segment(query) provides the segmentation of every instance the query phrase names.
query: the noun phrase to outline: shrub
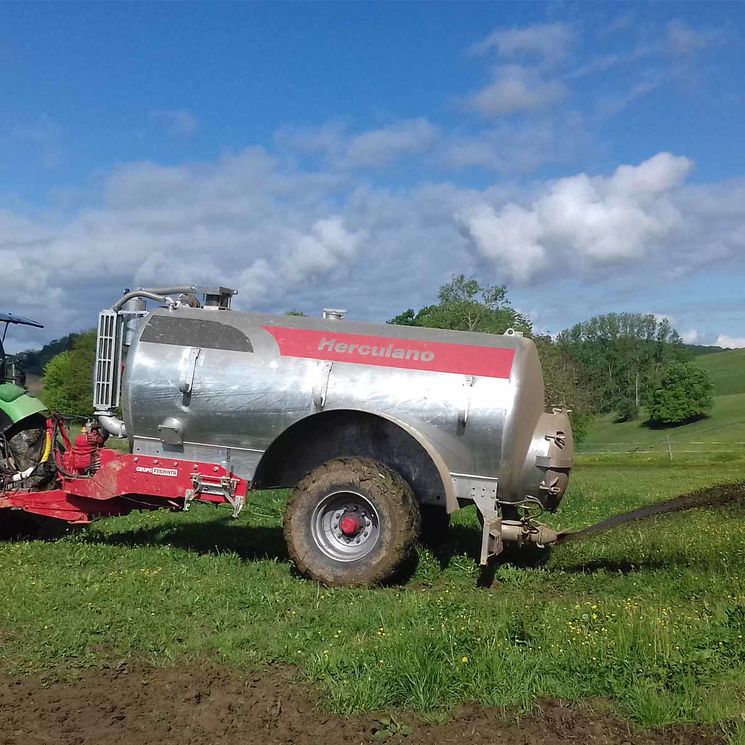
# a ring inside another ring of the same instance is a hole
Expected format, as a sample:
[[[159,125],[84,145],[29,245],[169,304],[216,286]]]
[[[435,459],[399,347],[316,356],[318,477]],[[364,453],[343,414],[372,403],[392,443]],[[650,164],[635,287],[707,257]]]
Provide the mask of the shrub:
[[[93,409],[92,381],[95,358],[96,333],[91,331],[80,335],[75,341],[72,349],[57,355],[48,362],[44,369],[44,401],[49,409],[65,414],[87,416],[91,414]]]
[[[620,423],[635,420],[638,416],[639,408],[634,400],[629,398],[624,398],[619,402],[616,413],[616,422]]]
[[[658,386],[653,392],[649,409],[650,422],[655,425],[678,424],[691,420],[708,412],[713,407],[713,384],[707,372],[692,363],[681,363],[672,365],[664,370]]]

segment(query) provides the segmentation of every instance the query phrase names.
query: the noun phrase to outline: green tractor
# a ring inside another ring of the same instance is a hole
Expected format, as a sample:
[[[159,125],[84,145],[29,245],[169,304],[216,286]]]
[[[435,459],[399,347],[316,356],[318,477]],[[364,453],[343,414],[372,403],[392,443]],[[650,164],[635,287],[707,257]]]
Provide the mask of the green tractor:
[[[25,476],[29,469],[34,469],[44,459],[46,440],[46,407],[40,400],[29,394],[25,387],[25,378],[19,358],[6,355],[3,344],[10,325],[21,325],[43,328],[41,323],[11,314],[0,313],[0,325],[5,324],[0,340],[0,480],[23,481],[26,487],[35,485],[34,482],[40,477],[36,474]]]

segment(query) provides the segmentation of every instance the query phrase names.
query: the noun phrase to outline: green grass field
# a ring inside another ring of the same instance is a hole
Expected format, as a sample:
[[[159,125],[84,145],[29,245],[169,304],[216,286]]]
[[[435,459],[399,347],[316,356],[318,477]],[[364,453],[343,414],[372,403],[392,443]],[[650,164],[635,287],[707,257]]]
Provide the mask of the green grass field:
[[[733,394],[745,394],[745,349],[737,349],[711,354],[703,355],[695,358],[696,364],[708,371],[714,383],[715,395],[719,396]]]
[[[268,663],[290,664],[324,690],[329,707],[340,712],[404,707],[440,715],[459,702],[471,700],[526,709],[545,696],[579,701],[607,696],[622,714],[646,725],[686,722],[722,723],[736,741],[745,688],[745,505],[661,517],[557,549],[543,570],[500,566],[492,589],[476,587],[479,574],[474,559],[480,539],[472,510],[457,513],[446,550],[439,556],[423,550],[413,576],[403,585],[378,589],[326,589],[294,576],[286,558],[280,527],[285,493],[258,493],[237,522],[224,511],[200,505],[187,514],[152,513],[105,521],[58,542],[22,541],[0,544],[0,630],[5,670],[67,676],[88,665],[114,665],[134,657],[164,666],[210,656],[236,667],[253,668]],[[620,511],[704,486],[745,479],[745,455],[722,456],[716,464],[695,455],[673,462],[656,455],[582,457],[561,511],[552,518],[555,525],[579,527]]]
[[[730,451],[737,448],[745,449],[745,393],[718,396],[714,397],[714,406],[708,417],[681,426],[662,429],[653,429],[646,426],[642,418],[627,422],[616,422],[613,415],[598,417],[589,428],[587,436],[579,446],[580,452],[603,450],[611,451],[655,448],[666,451],[668,438],[673,447],[673,452],[688,451],[705,452]]]

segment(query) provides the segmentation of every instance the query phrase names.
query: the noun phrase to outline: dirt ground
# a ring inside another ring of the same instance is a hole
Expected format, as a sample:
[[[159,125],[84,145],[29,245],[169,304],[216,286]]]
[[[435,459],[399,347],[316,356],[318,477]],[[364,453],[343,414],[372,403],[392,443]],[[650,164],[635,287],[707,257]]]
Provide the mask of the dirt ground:
[[[30,745],[45,744],[75,745],[123,743],[130,745],[189,744],[304,745],[381,742],[373,736],[380,725],[374,714],[344,717],[329,714],[319,708],[318,697],[309,687],[293,682],[292,671],[275,669],[249,675],[210,662],[197,666],[163,669],[89,669],[72,683],[48,682],[41,678],[0,678],[0,745]],[[470,705],[458,709],[445,725],[428,724],[407,713],[395,718],[414,727],[410,737],[392,736],[384,741],[414,745],[476,745],[503,742],[513,745],[541,745],[552,743],[663,745],[719,745],[725,741],[717,730],[685,725],[643,732],[605,712],[554,701],[544,703],[539,713],[520,720],[497,710]]]

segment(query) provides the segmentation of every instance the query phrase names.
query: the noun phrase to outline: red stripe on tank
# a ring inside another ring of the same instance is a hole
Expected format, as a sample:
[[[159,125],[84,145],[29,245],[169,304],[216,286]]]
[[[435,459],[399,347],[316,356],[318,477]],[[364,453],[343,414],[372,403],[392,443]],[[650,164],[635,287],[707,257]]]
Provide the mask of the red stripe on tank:
[[[515,354],[515,349],[394,338],[338,332],[331,330],[322,331],[263,325],[263,329],[273,336],[277,343],[282,356],[317,359],[359,364],[470,375],[505,379],[510,377]]]

